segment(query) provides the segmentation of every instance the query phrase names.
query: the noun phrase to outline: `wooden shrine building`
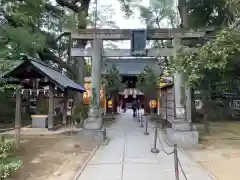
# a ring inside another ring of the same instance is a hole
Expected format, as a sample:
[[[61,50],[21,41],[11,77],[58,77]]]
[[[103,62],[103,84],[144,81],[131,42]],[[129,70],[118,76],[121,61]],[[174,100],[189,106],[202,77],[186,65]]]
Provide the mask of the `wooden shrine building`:
[[[122,83],[126,84],[126,87],[123,92],[119,92],[118,95],[118,99],[121,103],[122,102],[124,101],[127,105],[129,102],[130,108],[132,100],[136,99],[140,100],[140,104],[145,110],[149,109],[145,106],[150,103],[148,98],[145,97],[144,93],[138,90],[136,86],[137,82],[137,77],[140,73],[144,72],[144,70],[147,66],[153,70],[156,74],[158,76],[162,75],[162,71],[158,58],[152,57],[104,57],[102,61],[101,70],[101,74],[103,75],[107,74],[110,69],[114,66],[116,66],[122,79]]]
[[[83,93],[85,91],[83,87],[73,81],[65,75],[48,64],[44,62],[24,57],[19,64],[15,68],[3,75],[2,79],[15,79],[20,86],[15,92],[16,99],[15,122],[15,128],[20,130],[21,124],[22,102],[29,102],[29,106],[36,109],[32,114],[32,126],[45,128],[46,127],[50,130],[54,129],[55,123],[54,124],[56,114],[55,109],[58,104],[62,104],[62,121],[66,126],[67,120],[67,111],[69,99],[73,96],[75,92]],[[47,109],[44,111],[40,111],[37,107],[44,101],[44,102],[41,107]]]

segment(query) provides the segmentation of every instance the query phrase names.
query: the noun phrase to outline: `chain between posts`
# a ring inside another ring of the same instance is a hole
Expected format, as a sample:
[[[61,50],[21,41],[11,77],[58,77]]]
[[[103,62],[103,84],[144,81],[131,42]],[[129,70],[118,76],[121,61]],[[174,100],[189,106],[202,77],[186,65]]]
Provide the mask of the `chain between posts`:
[[[188,180],[186,174],[183,169],[182,165],[178,157],[177,156],[177,160],[180,167],[182,173],[185,179],[186,180]]]
[[[157,133],[159,142],[161,147],[161,148],[165,154],[170,155],[174,153],[175,151],[175,147],[172,152],[168,152],[164,149],[163,144],[159,135],[159,133]],[[171,146],[170,145],[170,147],[171,147]]]
[[[164,140],[165,143],[170,147],[174,148],[172,152],[168,152],[164,149],[162,140],[161,139],[159,135],[159,133],[157,133],[158,138],[160,146],[161,146],[161,148],[166,155],[170,155],[174,154],[174,158],[175,172],[175,179],[178,180],[179,180],[180,176],[179,178],[179,166],[180,168],[180,169],[183,175],[185,180],[188,180],[186,174],[183,169],[182,165],[178,157],[177,145],[175,142],[173,146],[172,146],[167,143],[168,142]]]

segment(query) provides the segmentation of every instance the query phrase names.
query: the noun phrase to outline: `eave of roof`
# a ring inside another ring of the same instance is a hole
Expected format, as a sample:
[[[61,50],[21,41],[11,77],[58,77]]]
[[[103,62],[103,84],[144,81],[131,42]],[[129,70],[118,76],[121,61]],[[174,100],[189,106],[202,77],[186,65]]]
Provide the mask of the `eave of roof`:
[[[65,75],[60,72],[57,70],[51,67],[47,64],[43,62],[36,60],[32,59],[29,59],[25,60],[17,66],[10,71],[6,73],[2,76],[3,79],[11,77],[14,72],[15,71],[22,66],[27,65],[24,63],[29,63],[34,67],[36,71],[44,76],[46,76],[52,83],[57,85],[60,89],[64,90],[67,89],[80,92],[84,92],[85,90],[82,86],[76,83]]]

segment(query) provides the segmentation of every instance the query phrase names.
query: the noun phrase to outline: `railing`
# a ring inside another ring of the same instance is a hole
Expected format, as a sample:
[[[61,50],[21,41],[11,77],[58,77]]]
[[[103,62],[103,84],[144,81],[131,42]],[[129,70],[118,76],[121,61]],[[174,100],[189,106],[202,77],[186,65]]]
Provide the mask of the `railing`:
[[[162,151],[166,154],[164,155],[170,156],[168,155],[173,155],[174,170],[175,176],[175,180],[180,180],[180,173],[181,172],[185,180],[188,180],[185,172],[178,156],[178,145],[175,143],[172,144],[174,145],[170,145],[166,140],[162,139],[159,135],[157,123],[154,128],[154,138],[153,147],[151,148],[151,152],[154,153],[159,153],[160,151],[157,146],[157,144],[158,142],[160,146]],[[138,122],[140,122],[140,127],[144,127],[144,125],[143,114],[139,114],[138,112],[137,120],[138,118]],[[145,119],[145,126],[144,135],[149,135],[148,128],[148,119]],[[167,146],[172,148],[172,151],[168,151],[164,148],[163,141]],[[180,172],[178,171],[180,170]]]

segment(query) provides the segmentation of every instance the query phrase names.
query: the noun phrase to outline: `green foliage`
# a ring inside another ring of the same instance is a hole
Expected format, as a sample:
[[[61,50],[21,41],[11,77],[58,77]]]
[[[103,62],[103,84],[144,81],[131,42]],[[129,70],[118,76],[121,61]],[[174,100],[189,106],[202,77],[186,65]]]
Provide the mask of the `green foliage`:
[[[97,5],[101,7],[98,7],[97,18],[95,17],[96,15],[96,11],[94,7],[94,10],[90,10],[88,17],[88,25],[92,27],[96,26],[95,25],[95,20],[97,20],[97,27],[99,28],[103,28],[107,26],[113,28],[118,28],[117,24],[116,23],[113,18],[115,16],[115,12],[113,6],[111,5]]]
[[[136,5],[140,10],[140,18],[148,27],[153,28],[162,28],[162,24],[167,21],[171,27],[175,27],[178,23],[177,18],[177,14],[172,7],[173,5],[172,3],[167,0],[155,0],[150,2],[150,7],[145,7],[140,5]]]
[[[0,123],[7,123],[12,124],[14,121],[14,111],[13,111],[15,107],[15,102],[13,99],[12,101],[8,98],[12,96],[12,92],[11,90],[9,91],[0,91],[0,100],[1,98],[0,109],[1,109],[0,114],[1,120],[0,118]]]
[[[0,32],[1,36],[0,51],[0,58],[8,58],[19,59],[20,53],[27,53],[31,55],[35,55],[37,51],[44,47],[45,43],[45,39],[43,35],[39,30],[37,32],[36,30],[38,22],[43,15],[44,11],[43,4],[44,6],[44,1],[37,1],[35,4],[30,1],[26,1],[25,3],[21,3],[21,1],[4,0],[6,1],[1,1],[2,8],[1,9],[3,16],[4,14],[5,21],[1,21]]]
[[[23,61],[19,60],[10,60],[0,59],[0,75],[2,75],[7,72],[10,71],[17,66]],[[20,86],[15,84],[11,84],[11,82],[7,82],[6,80],[2,79],[0,79],[0,91],[4,92],[5,90],[10,89],[16,89],[20,87]],[[10,81],[12,80],[10,79],[9,79]]]
[[[66,24],[69,14],[60,7],[62,6],[56,6],[54,1],[44,0],[39,0],[35,1],[25,0],[24,1],[18,0],[2,0],[0,3],[1,20],[0,21],[0,59],[10,59],[13,61],[19,58],[20,54],[23,53],[29,55],[33,57],[40,56],[41,59],[48,60],[52,60],[56,63],[59,61],[53,53],[61,52],[63,47],[65,48],[63,51],[66,51],[67,45],[66,47],[67,42],[64,38],[60,42],[57,37],[60,33],[64,24]],[[64,54],[63,52],[58,54]]]
[[[80,104],[82,105],[77,105],[74,109],[74,111],[72,115],[73,120],[74,120],[78,123],[79,123],[88,117],[89,105],[88,105]]]
[[[138,80],[136,86],[139,90],[143,92],[148,98],[155,98],[156,96],[156,92],[158,85],[157,86],[158,80],[158,78],[152,69],[147,66],[146,65],[144,72],[141,72],[138,76]]]
[[[189,11],[189,16],[188,18],[189,22],[188,22],[191,27],[194,28],[202,27],[207,26],[216,26],[227,25],[232,18],[232,14],[228,7],[226,5],[227,0],[219,0],[215,1],[203,0],[188,0],[187,4]]]
[[[230,10],[228,11],[232,12],[233,15],[235,19],[238,19],[240,16],[240,0],[226,0],[226,7]]]
[[[113,65],[107,72],[107,73],[104,77],[103,82],[105,86],[105,91],[107,96],[111,96],[112,97],[118,93],[119,91],[123,91],[125,87],[125,84],[122,83],[122,79],[119,73],[119,71],[115,65]]]
[[[0,74],[2,74],[11,70],[17,66],[21,63],[23,62],[20,60],[11,60],[1,59],[0,57]]]
[[[222,91],[238,86],[239,82],[238,78],[236,78],[240,75],[236,72],[239,70],[238,65],[236,58],[238,55],[240,50],[239,29],[233,26],[228,27],[223,29],[217,33],[216,38],[209,41],[205,44],[203,46],[199,46],[197,52],[183,51],[183,49],[180,49],[176,58],[172,58],[170,63],[171,67],[171,72],[178,71],[184,72],[186,80],[194,87],[206,88],[217,90],[218,87]],[[233,18],[231,17],[236,17],[237,14],[232,11],[232,6],[237,5],[238,8],[240,6],[235,3],[239,0],[229,0],[211,1],[205,0],[199,1],[189,0],[187,4],[190,12],[189,17],[190,26],[193,27],[205,26],[214,25],[227,25],[227,23],[232,22]]]
[[[134,3],[139,2],[138,0],[117,0],[119,1],[121,5],[121,9],[125,14],[126,17],[131,17],[129,16],[133,15],[133,11],[132,6]]]
[[[171,60],[171,72],[178,71],[184,72],[187,76],[186,75],[187,80],[191,85],[195,87],[201,85],[207,81],[213,83],[227,81],[232,83],[226,83],[226,86],[230,84],[234,85],[238,84],[238,79],[236,79],[237,75],[238,66],[238,62],[234,59],[240,51],[240,41],[238,37],[240,35],[238,30],[234,28],[227,28],[222,30],[216,35],[216,39],[212,40],[208,42],[204,45],[198,48],[198,51],[196,52],[183,51],[183,49],[180,49],[176,58]]]
[[[17,160],[14,155],[15,146],[14,145],[14,140],[6,138],[7,137],[1,136],[0,137],[0,179],[3,180],[7,179],[13,173],[20,168],[22,164],[21,161]]]

